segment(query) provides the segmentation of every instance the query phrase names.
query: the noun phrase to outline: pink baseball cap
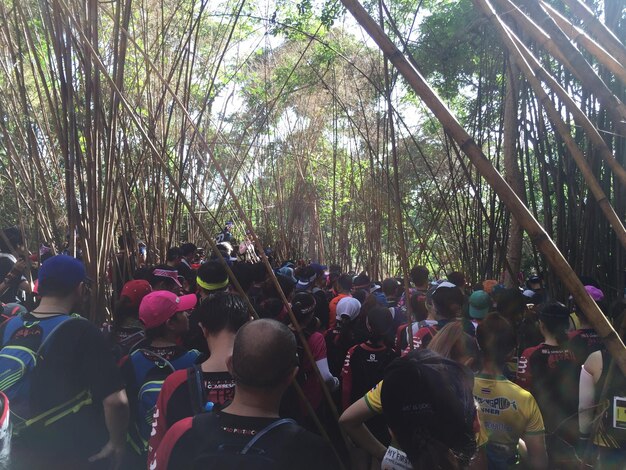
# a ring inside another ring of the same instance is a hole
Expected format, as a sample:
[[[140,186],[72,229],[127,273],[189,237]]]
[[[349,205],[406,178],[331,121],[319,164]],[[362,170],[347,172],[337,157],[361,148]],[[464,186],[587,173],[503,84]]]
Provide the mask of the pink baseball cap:
[[[139,308],[139,319],[144,325],[146,329],[154,328],[163,324],[178,312],[186,311],[192,309],[197,304],[197,298],[195,294],[190,294],[179,297],[175,294],[169,291],[156,291],[148,294],[142,299]]]

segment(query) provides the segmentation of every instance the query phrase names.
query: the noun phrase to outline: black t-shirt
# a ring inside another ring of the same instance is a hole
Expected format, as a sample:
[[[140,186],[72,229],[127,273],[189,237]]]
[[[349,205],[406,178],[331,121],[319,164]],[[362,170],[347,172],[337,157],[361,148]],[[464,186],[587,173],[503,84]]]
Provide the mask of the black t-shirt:
[[[14,438],[13,447],[23,448],[30,454],[52,454],[59,457],[68,456],[80,459],[84,459],[99,451],[109,438],[103,417],[102,402],[107,396],[124,388],[124,384],[120,372],[115,363],[110,347],[97,327],[88,320],[67,320],[62,324],[46,344],[43,357],[33,372],[31,386],[31,405],[34,412],[43,412],[68,401],[86,389],[90,391],[93,404],[81,407],[77,412],[70,414],[47,426],[35,425],[25,429],[18,438]],[[47,321],[30,314],[25,314],[24,319],[30,321]],[[0,342],[4,334],[4,326],[0,331]]]
[[[299,426],[285,425],[276,428],[264,435],[253,448],[263,450],[265,455],[276,461],[275,470],[333,470],[339,468],[339,464],[329,444],[321,438]],[[203,451],[204,443],[192,428],[193,418],[185,418],[170,429],[157,451],[156,469],[192,469],[196,459]],[[219,411],[219,427],[217,441],[230,449],[242,449],[252,438],[257,433],[276,420],[275,418],[242,417]]]

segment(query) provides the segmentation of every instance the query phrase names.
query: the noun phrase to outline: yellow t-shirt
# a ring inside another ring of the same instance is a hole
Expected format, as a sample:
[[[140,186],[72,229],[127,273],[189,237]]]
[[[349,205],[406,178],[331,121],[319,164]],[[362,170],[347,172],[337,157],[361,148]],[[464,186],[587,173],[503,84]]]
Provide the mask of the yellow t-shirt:
[[[380,381],[363,397],[370,410],[376,414],[382,414],[383,412],[381,398],[381,394],[383,381]],[[483,422],[478,413],[477,418],[479,422],[479,430],[476,434],[476,439],[477,447],[479,448],[487,444],[488,440],[488,434]]]
[[[544,432],[544,425],[541,413],[533,396],[527,391],[502,376],[488,376],[479,374],[475,377],[474,386],[474,394],[479,406],[480,419],[487,431],[489,442],[506,447],[511,453],[516,453],[519,438],[525,435],[539,434]]]

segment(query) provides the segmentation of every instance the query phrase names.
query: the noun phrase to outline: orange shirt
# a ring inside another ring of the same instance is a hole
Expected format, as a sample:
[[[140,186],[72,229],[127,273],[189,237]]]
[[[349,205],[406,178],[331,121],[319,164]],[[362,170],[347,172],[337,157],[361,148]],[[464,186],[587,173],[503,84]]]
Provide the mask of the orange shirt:
[[[329,304],[329,326],[328,324],[329,329],[334,329],[336,326],[336,317],[337,305],[339,301],[343,298],[352,296],[345,294],[339,294],[331,300]]]

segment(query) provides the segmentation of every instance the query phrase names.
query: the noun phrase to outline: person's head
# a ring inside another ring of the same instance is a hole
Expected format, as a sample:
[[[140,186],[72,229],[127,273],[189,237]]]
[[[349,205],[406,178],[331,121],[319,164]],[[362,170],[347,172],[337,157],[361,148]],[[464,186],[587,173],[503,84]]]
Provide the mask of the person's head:
[[[202,296],[210,296],[225,292],[229,289],[229,280],[227,272],[223,265],[217,261],[211,261],[202,264],[198,270],[196,280],[196,284]]]
[[[297,280],[296,289],[298,291],[304,291],[312,289],[317,278],[317,274],[314,268],[310,265],[298,269],[296,272],[296,276]]]
[[[382,290],[387,298],[393,298],[397,297],[400,286],[400,284],[397,279],[393,278],[385,278],[382,283]]]
[[[160,290],[172,292],[176,294],[180,294],[182,290],[182,285],[179,278],[177,269],[171,267],[166,265],[158,265],[153,268],[149,282],[150,282],[153,291],[160,291]]]
[[[606,309],[604,301],[605,296],[601,289],[592,285],[585,285],[584,287],[587,293],[598,305],[600,309],[604,312]],[[581,323],[587,324],[588,320],[584,312],[580,306],[575,302],[573,302],[573,306],[576,316],[580,319]]]
[[[470,368],[474,368],[478,365],[479,353],[477,344],[475,338],[464,332],[462,323],[459,321],[453,321],[444,326],[441,330],[436,333],[428,345],[428,349],[436,352],[442,356],[455,361]]]
[[[118,301],[116,305],[114,316],[114,324],[119,327],[125,319],[132,318],[138,318],[139,307],[143,298],[153,290],[147,280],[133,280],[126,283],[123,287]]]
[[[230,293],[220,293],[210,298],[203,302],[197,307],[196,312],[205,337],[218,335],[224,331],[234,334],[246,323],[250,320],[250,315],[243,299],[238,295]]]
[[[319,287],[323,287],[326,283],[326,271],[329,267],[324,264],[316,263],[311,263],[310,265],[313,270],[316,276],[315,281],[315,286]]]
[[[172,247],[167,249],[166,256],[166,260],[168,263],[175,264],[179,262],[182,256],[180,249],[177,247]]]
[[[228,367],[238,388],[242,388],[251,392],[269,392],[281,395],[295,377],[298,361],[296,340],[292,331],[285,325],[277,321],[269,319],[259,319],[247,323],[240,328],[235,338],[232,357],[227,360]]]
[[[527,303],[531,303],[527,297],[516,288],[509,289],[506,289],[499,295],[498,302],[496,306],[496,310],[513,325],[517,325],[521,320],[525,311]]]
[[[369,291],[371,284],[371,282],[369,276],[365,273],[361,273],[353,279],[353,283],[352,290],[354,291],[363,289]]]
[[[189,330],[188,312],[194,308],[197,302],[197,297],[193,294],[186,295],[179,297],[175,294],[169,291],[155,291],[146,295],[141,301],[139,308],[139,320],[143,323],[146,333],[146,337],[149,341],[158,338],[177,338]]]
[[[426,296],[421,293],[416,293],[411,296],[410,301],[411,311],[415,320],[419,322],[427,319],[428,315],[428,310],[426,304]]]
[[[432,295],[433,303],[435,307],[436,313],[440,318],[446,319],[450,319],[461,316],[462,310],[465,300],[465,296],[460,288],[448,282],[443,282],[437,286]]]
[[[476,452],[474,425],[476,418],[476,408],[473,396],[473,376],[470,370],[429,350],[416,350],[404,357],[394,360],[387,368],[382,385],[381,398],[383,413],[390,429],[399,446],[407,455],[414,469],[461,469],[467,466]]]
[[[298,292],[293,297],[291,304],[292,310],[301,328],[306,329],[310,326],[314,328],[314,324],[316,301],[314,296],[308,292]]]
[[[487,314],[490,310],[492,306],[492,301],[490,296],[484,291],[480,290],[472,293],[469,298],[469,316],[474,319],[483,319]]]
[[[84,292],[83,286],[87,278],[84,264],[80,261],[68,255],[57,255],[50,258],[41,265],[38,274],[38,295],[44,299],[48,297],[59,299],[65,299],[70,303],[77,303],[82,300]]]
[[[512,326],[503,315],[495,312],[488,315],[478,326],[476,332],[476,339],[484,360],[502,369],[514,352],[516,345],[516,337],[515,332]]]
[[[335,284],[335,288],[337,292],[344,293],[346,294],[351,292],[353,286],[352,277],[350,274],[344,273],[339,276]]]
[[[447,277],[448,281],[460,288],[462,289],[466,284],[466,280],[465,276],[462,272],[454,271],[449,273],[448,272]]]
[[[549,335],[554,337],[557,343],[560,345],[564,344],[568,340],[567,332],[569,325],[569,311],[567,307],[561,303],[557,302],[550,302],[543,305],[539,312],[539,322],[540,330],[544,338]]]
[[[393,323],[393,318],[388,307],[376,306],[368,311],[366,319],[366,325],[370,335],[370,339],[374,341],[381,341],[387,334],[391,328]]]
[[[15,264],[15,263],[12,258],[4,257],[0,257],[0,283],[6,277],[13,268]]]
[[[540,292],[544,290],[543,282],[543,278],[539,275],[532,275],[527,279],[526,284],[527,288],[531,290],[536,292]]]
[[[180,255],[188,261],[192,261],[197,251],[197,247],[195,244],[191,243],[185,243],[180,246]]]
[[[261,301],[258,306],[257,311],[260,318],[277,319],[284,309],[284,305],[281,299],[272,297],[270,297]]]
[[[336,312],[336,316],[338,325],[343,326],[351,323],[356,320],[359,315],[361,308],[361,304],[359,300],[353,297],[344,297],[337,302]]]
[[[429,274],[429,270],[424,266],[416,266],[411,269],[410,273],[410,277],[413,282],[415,286],[425,286],[428,282]]]

